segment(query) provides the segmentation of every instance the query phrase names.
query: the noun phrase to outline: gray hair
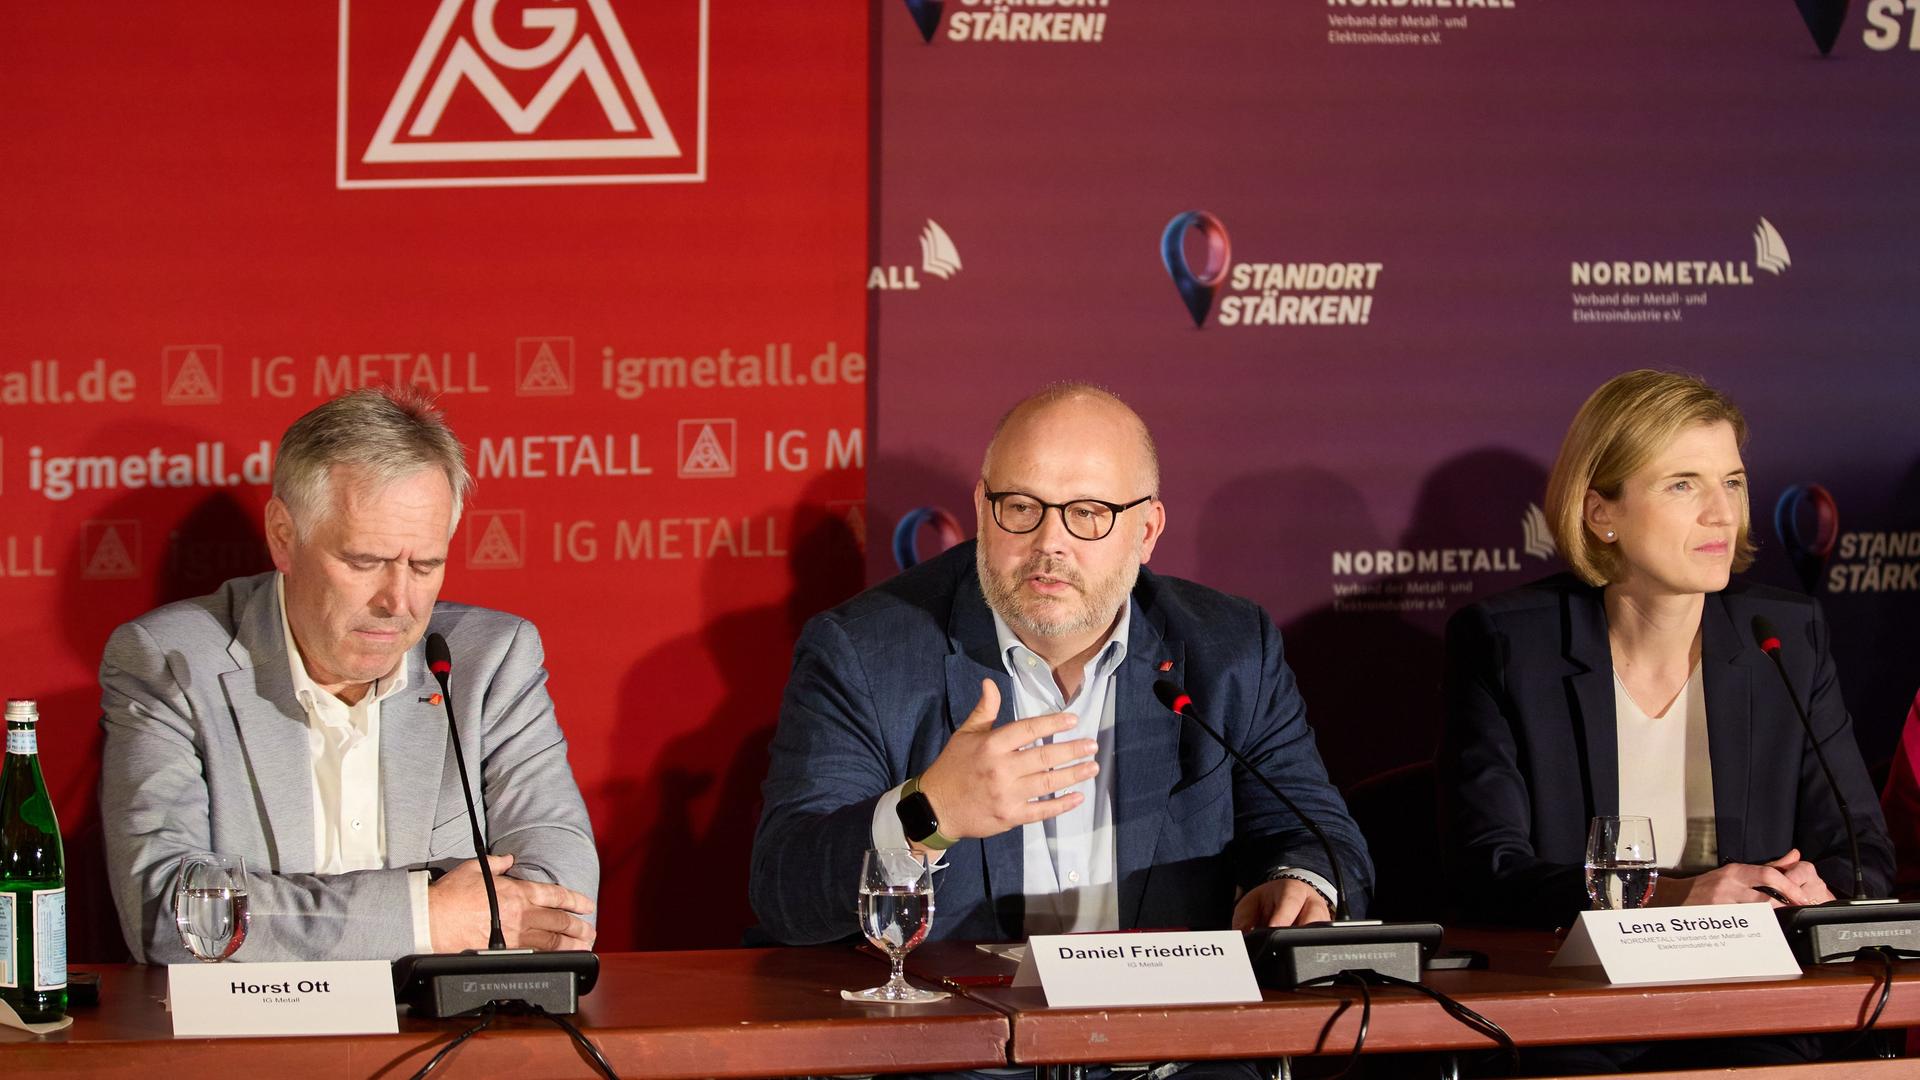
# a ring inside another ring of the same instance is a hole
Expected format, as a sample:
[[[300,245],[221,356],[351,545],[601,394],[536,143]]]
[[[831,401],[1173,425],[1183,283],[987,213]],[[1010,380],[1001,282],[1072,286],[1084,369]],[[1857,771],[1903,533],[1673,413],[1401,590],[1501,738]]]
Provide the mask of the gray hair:
[[[281,439],[272,474],[273,494],[286,504],[302,541],[331,510],[331,474],[334,466],[353,466],[363,471],[371,484],[381,487],[427,468],[439,468],[445,475],[452,491],[451,533],[473,484],[462,447],[429,397],[413,388],[369,387],[344,393],[304,414],[289,427]]]

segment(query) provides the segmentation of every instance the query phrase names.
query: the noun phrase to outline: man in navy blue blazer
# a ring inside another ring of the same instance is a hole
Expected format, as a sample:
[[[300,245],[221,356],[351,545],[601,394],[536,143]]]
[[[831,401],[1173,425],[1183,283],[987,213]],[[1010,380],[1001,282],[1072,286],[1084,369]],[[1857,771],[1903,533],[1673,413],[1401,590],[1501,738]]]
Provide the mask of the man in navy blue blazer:
[[[1291,925],[1330,918],[1336,873],[1310,831],[1216,745],[1155,700],[1154,683],[1170,679],[1330,836],[1352,911],[1364,912],[1373,874],[1364,840],[1327,778],[1275,625],[1255,603],[1142,569],[1165,525],[1155,450],[1143,421],[1113,395],[1085,384],[1057,384],[1016,405],[995,430],[973,495],[979,536],[809,621],[798,644],[764,787],[765,806],[752,851],[750,897],[765,932],[788,944],[822,943],[856,935],[855,897],[864,849],[910,844],[937,860],[933,938],[1004,941],[1033,933],[1148,928]]]

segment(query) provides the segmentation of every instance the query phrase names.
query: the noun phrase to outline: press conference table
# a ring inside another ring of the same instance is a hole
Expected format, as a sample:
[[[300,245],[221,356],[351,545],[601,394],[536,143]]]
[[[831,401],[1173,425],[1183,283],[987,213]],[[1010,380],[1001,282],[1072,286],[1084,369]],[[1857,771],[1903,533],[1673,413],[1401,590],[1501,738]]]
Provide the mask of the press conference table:
[[[1354,989],[1316,988],[1294,993],[1268,992],[1262,1004],[1106,1009],[1048,1009],[1039,991],[991,984],[1008,966],[966,944],[925,946],[912,964],[926,982],[950,975],[961,993],[937,1005],[878,1007],[844,1002],[837,991],[880,982],[884,962],[846,947],[603,954],[601,980],[576,1019],[623,1077],[732,1077],[913,1071],[1126,1060],[1340,1055],[1351,1047],[1360,1011]],[[1544,935],[1449,930],[1448,947],[1480,949],[1492,959],[1488,970],[1436,971],[1426,981],[1499,1023],[1523,1045],[1850,1029],[1866,1016],[1877,979],[1865,966],[1831,965],[1793,980],[1643,988],[1610,988],[1548,972],[1551,939]],[[410,1075],[467,1022],[401,1019],[398,1035],[273,1039],[174,1039],[164,1007],[165,969],[101,967],[102,1005],[77,1011],[73,1027],[42,1040],[0,1028],[0,1066],[8,1073],[143,1078],[192,1070],[320,1078]],[[455,1051],[436,1076],[589,1076],[593,1073],[562,1032],[545,1022],[508,1017]],[[1410,990],[1375,989],[1368,1052],[1489,1050],[1493,1044],[1450,1019],[1438,1005]],[[1882,1027],[1920,1026],[1920,961],[1900,965]],[[1848,1065],[1841,1074],[1817,1065],[1809,1075],[1920,1076],[1920,1060]]]
[[[844,948],[602,954],[600,979],[574,1019],[622,1077],[733,1077],[971,1068],[1005,1064],[1008,1022],[998,1011],[958,996],[928,1007],[870,1006],[843,1001],[837,992],[884,982],[885,962]],[[0,1075],[40,1074],[79,1077],[135,1077],[152,1080],[207,1076],[329,1078],[409,1077],[471,1020],[418,1020],[402,1015],[399,1034],[261,1039],[175,1039],[163,1003],[167,986],[165,968],[101,966],[101,1005],[75,1011],[74,1025],[43,1040],[0,1027]],[[438,1077],[588,1077],[597,1075],[563,1032],[549,1022],[513,1016],[462,1044],[431,1075]]]

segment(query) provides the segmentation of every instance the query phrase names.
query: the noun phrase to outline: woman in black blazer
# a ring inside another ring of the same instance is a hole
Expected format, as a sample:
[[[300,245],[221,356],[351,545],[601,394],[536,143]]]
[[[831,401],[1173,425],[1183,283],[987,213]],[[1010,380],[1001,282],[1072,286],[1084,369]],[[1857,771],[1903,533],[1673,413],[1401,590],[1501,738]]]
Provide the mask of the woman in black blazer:
[[[1659,875],[1653,905],[1755,902],[1817,904],[1854,891],[1845,827],[1784,682],[1755,643],[1756,616],[1766,618],[1781,642],[1780,656],[1852,810],[1867,891],[1884,896],[1894,871],[1891,845],[1837,685],[1826,622],[1811,598],[1729,579],[1752,562],[1745,470],[1739,453],[1748,433],[1741,412],[1720,393],[1688,375],[1638,370],[1612,379],[1589,398],[1572,423],[1548,482],[1545,512],[1570,572],[1493,597],[1457,613],[1447,627],[1446,725],[1438,764],[1453,898],[1468,921],[1564,927],[1589,905],[1583,876],[1589,818],[1622,814],[1653,815]],[[1522,1056],[1527,1071],[1563,1072],[1806,1061],[1824,1053],[1819,1036],[1541,1049]]]
[[[1868,891],[1882,896],[1892,877],[1892,849],[1837,684],[1825,618],[1807,596],[1729,579],[1752,561],[1745,475],[1739,452],[1747,435],[1744,417],[1726,397],[1690,376],[1635,370],[1596,390],[1573,421],[1549,480],[1547,515],[1570,572],[1493,597],[1457,613],[1447,628],[1447,717],[1440,761],[1454,893],[1469,920],[1562,927],[1588,905],[1582,869],[1590,817],[1648,812],[1621,802],[1623,774],[1629,787],[1670,759],[1646,760],[1645,731],[1669,754],[1676,744],[1697,764],[1688,784],[1693,831],[1678,845],[1655,844],[1661,873],[1653,904],[1768,902],[1817,903],[1853,892],[1844,825],[1779,673],[1754,643],[1755,616],[1769,619],[1782,643],[1781,656],[1853,813]],[[1704,698],[1705,722],[1682,735],[1659,725]],[[1701,789],[1710,766],[1710,805]]]

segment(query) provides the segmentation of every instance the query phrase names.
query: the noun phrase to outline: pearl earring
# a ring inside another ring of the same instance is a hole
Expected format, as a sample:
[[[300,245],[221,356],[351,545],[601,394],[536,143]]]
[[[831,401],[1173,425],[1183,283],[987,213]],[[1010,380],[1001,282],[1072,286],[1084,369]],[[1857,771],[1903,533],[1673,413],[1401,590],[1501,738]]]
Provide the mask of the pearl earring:
[[[1605,534],[1605,539],[1610,542],[1616,539],[1616,533],[1609,529]]]

